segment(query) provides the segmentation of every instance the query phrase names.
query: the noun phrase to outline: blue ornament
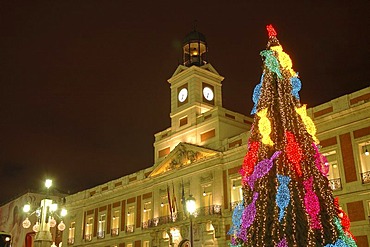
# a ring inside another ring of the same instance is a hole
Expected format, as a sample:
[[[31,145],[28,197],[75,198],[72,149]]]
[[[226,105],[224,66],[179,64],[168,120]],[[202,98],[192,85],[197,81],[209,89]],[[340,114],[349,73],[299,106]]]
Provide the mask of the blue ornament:
[[[280,209],[279,216],[279,223],[283,219],[285,211],[285,208],[289,205],[290,199],[290,192],[288,186],[288,185],[290,181],[291,180],[289,176],[285,176],[281,175],[278,174],[277,176],[279,183],[278,192],[277,190],[276,199],[276,203]]]
[[[244,200],[241,201],[243,202],[238,203],[236,207],[234,208],[232,217],[232,221],[233,225],[232,226],[228,232],[227,234],[230,235],[238,234],[240,230],[240,228],[242,221],[241,222],[243,212],[244,210]]]
[[[294,97],[298,100],[300,100],[300,97],[298,92],[301,90],[301,82],[299,78],[298,77],[298,73],[297,76],[291,78],[290,80],[292,87],[292,92],[291,92]]]
[[[278,59],[274,56],[274,52],[271,50],[264,50],[260,52],[260,55],[265,57],[265,61],[264,62],[268,69],[276,74],[279,78],[283,78],[282,77],[280,70],[280,65]]]
[[[261,92],[262,84],[264,76],[264,74],[262,74],[260,81],[260,83],[255,86],[253,93],[252,100],[254,103],[254,107],[252,109],[251,114],[255,114],[257,110],[257,107]]]

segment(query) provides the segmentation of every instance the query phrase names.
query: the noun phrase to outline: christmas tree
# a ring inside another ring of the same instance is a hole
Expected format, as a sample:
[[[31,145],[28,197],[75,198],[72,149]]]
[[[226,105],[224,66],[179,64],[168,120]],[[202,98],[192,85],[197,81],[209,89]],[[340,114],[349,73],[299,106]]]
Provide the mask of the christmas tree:
[[[272,26],[268,24],[267,29],[269,38],[266,49],[260,53],[263,60],[263,71],[260,82],[254,89],[252,100],[255,104],[251,113],[255,115],[250,138],[248,142],[248,150],[243,162],[241,171],[243,188],[243,202],[236,206],[233,213],[233,225],[229,232],[232,237],[230,246],[271,246],[275,247],[296,246],[316,246],[335,247],[356,246],[353,236],[349,231],[349,219],[333,197],[327,176],[329,167],[326,159],[319,151],[319,140],[315,137],[316,131],[314,123],[306,113],[306,105],[301,105],[299,94],[301,83],[297,73],[292,68],[292,62],[288,54],[284,52],[277,38],[277,33]]]

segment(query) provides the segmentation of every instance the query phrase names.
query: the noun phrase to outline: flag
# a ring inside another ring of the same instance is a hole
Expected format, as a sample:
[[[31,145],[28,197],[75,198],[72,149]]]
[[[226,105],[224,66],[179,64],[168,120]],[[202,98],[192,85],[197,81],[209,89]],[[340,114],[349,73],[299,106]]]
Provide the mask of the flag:
[[[171,203],[170,190],[168,184],[167,185],[167,193],[168,201],[169,209],[171,217],[172,220],[172,208]]]
[[[174,185],[172,181],[173,192],[172,205],[172,211],[175,213],[176,212],[178,208],[177,203],[175,192]]]
[[[187,211],[186,210],[185,197],[184,184],[182,179],[182,188],[181,201],[183,208],[183,212]]]

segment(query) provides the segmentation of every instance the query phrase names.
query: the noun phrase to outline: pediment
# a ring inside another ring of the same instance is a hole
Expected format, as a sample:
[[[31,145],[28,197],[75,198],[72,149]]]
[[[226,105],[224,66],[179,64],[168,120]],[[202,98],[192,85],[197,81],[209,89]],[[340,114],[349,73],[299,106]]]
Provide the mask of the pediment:
[[[179,143],[167,156],[166,158],[155,165],[155,167],[149,176],[150,177],[156,176],[172,170],[179,169],[184,167],[189,166],[197,162],[217,155],[219,152],[214,150],[202,147],[187,143]]]
[[[221,76],[220,75],[213,66],[209,63],[204,65],[203,65],[199,67],[194,65],[193,67],[197,69],[203,69],[213,73],[219,76]],[[179,65],[171,77],[171,78],[174,77],[184,71],[190,68],[192,68],[183,65]]]

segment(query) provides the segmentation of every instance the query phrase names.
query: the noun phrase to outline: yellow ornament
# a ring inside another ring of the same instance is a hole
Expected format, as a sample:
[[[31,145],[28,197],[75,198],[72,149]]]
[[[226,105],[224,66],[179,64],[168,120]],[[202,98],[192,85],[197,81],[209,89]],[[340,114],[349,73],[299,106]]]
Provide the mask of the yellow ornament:
[[[278,56],[278,60],[279,60],[281,66],[285,69],[289,71],[291,75],[292,76],[296,75],[296,72],[292,69],[293,63],[292,65],[292,61],[289,55],[283,51],[283,49],[281,45],[277,46],[272,46],[270,49],[277,52]]]
[[[269,135],[270,135],[271,131],[272,130],[270,121],[267,117],[267,108],[265,108],[260,111],[256,114],[260,117],[260,119],[258,123],[259,132],[261,133],[262,137],[262,143],[268,145],[273,146],[273,143]]]
[[[318,144],[319,142],[315,135],[316,135],[316,129],[315,125],[312,120],[308,115],[307,117],[306,106],[307,105],[304,105],[299,108],[295,107],[296,112],[299,114],[302,120],[305,125],[307,131],[312,137],[315,143]]]

